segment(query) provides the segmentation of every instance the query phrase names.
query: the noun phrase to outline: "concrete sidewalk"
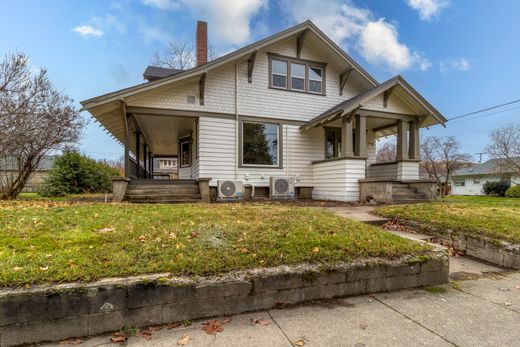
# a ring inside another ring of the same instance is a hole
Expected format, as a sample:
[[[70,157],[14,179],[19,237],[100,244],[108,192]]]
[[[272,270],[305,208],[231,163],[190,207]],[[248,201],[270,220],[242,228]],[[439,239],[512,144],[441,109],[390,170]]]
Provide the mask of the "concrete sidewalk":
[[[224,331],[211,336],[202,331],[202,321],[193,322],[188,328],[181,327],[169,330],[165,327],[154,333],[149,341],[141,337],[131,337],[127,342],[129,346],[175,346],[183,335],[189,336],[187,346],[294,346],[298,341],[306,346],[512,346],[520,344],[520,272],[495,274],[490,272],[496,269],[487,265],[480,267],[478,262],[465,258],[459,258],[456,262],[458,273],[461,269],[479,279],[456,282],[439,287],[409,290],[313,303],[301,306],[233,316],[231,322],[223,325]],[[86,340],[81,346],[110,345],[110,334]],[[267,320],[268,325],[251,325],[250,318]],[[480,269],[486,269],[484,274],[479,274]]]

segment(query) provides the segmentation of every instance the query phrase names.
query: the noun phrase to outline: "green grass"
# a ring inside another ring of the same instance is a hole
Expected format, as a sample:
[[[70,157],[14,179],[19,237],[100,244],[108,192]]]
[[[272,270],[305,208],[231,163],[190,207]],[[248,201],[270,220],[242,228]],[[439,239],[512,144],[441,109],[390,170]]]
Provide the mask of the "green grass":
[[[0,202],[0,286],[81,280],[91,281],[99,278],[162,272],[170,272],[174,275],[201,275],[222,273],[232,270],[284,264],[331,262],[373,257],[394,258],[407,254],[422,255],[428,247],[397,237],[375,227],[347,220],[322,210],[272,204],[201,204],[155,205],[80,203],[60,201],[23,200]]]
[[[478,237],[488,237],[494,240],[502,240],[511,242],[520,243],[520,199],[511,198],[489,197],[476,196],[466,197],[449,197],[438,202],[421,204],[382,207],[378,210],[378,214],[388,217],[396,217],[417,222],[425,228],[434,227],[440,231],[448,229]]]

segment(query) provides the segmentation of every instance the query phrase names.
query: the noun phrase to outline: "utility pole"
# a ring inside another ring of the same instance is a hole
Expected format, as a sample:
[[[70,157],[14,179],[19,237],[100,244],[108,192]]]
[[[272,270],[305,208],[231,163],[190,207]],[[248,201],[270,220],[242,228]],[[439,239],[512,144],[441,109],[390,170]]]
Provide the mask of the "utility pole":
[[[483,163],[482,162],[483,154],[487,154],[483,152],[478,152],[480,153],[475,153],[475,155],[479,156],[479,164]]]

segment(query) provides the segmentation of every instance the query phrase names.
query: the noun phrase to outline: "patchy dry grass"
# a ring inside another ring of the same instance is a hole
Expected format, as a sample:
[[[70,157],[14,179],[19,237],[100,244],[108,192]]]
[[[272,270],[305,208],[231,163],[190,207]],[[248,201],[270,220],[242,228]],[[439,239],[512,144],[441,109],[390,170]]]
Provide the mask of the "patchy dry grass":
[[[501,240],[520,243],[520,199],[511,198],[485,197],[475,196],[477,197],[450,197],[436,203],[430,203],[410,205],[391,206],[380,208],[378,214],[388,217],[395,217],[418,222],[426,227],[431,226],[441,229],[448,229],[479,237],[485,236],[495,240]]]
[[[214,274],[239,269],[286,264],[348,260],[372,257],[392,258],[408,254],[421,254],[427,247],[400,238],[375,227],[347,220],[322,210],[281,205],[257,204],[204,204],[148,205],[86,203],[30,199],[0,203],[0,286],[80,280],[89,281],[104,277],[132,275],[159,272],[170,272],[175,275],[188,274]]]

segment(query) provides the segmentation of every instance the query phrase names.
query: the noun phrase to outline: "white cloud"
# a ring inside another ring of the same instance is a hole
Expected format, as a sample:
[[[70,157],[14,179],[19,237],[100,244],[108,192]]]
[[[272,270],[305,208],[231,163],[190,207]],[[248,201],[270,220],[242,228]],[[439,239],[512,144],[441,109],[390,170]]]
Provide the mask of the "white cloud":
[[[163,0],[141,0],[142,4],[164,10],[177,10],[183,7],[188,9],[195,13],[198,17],[208,21],[209,27],[209,33],[214,41],[222,43],[235,45],[242,44],[250,39],[251,35],[250,22],[252,17],[268,5],[268,0]]]
[[[348,47],[356,50],[370,63],[395,72],[413,68],[425,71],[429,69],[432,63],[420,52],[413,50],[398,40],[398,32],[396,24],[388,21],[384,18],[378,18],[368,9],[357,7],[350,0],[342,3],[338,0],[326,0],[318,2],[310,0],[282,0],[282,9],[293,20],[299,22],[310,19],[335,41]]]
[[[465,71],[467,71],[471,69],[471,67],[470,63],[467,59],[463,58],[459,58],[457,59],[453,59],[442,61],[439,64],[440,72],[442,73],[446,73],[452,70]]]
[[[100,30],[95,28],[90,25],[81,25],[71,29],[75,32],[79,33],[80,35],[85,37],[90,36],[99,37],[103,36],[104,32]]]
[[[176,10],[180,8],[182,4],[178,1],[174,0],[141,0],[142,4],[153,7],[163,10]]]
[[[435,17],[446,7],[450,4],[450,0],[407,0],[407,4],[412,8],[418,12],[421,19],[423,20],[430,21]]]
[[[166,43],[171,39],[171,35],[167,32],[163,30],[158,26],[152,26],[142,23],[140,24],[139,25],[139,30],[143,36],[145,44],[146,43],[150,43],[156,41],[163,43]]]

